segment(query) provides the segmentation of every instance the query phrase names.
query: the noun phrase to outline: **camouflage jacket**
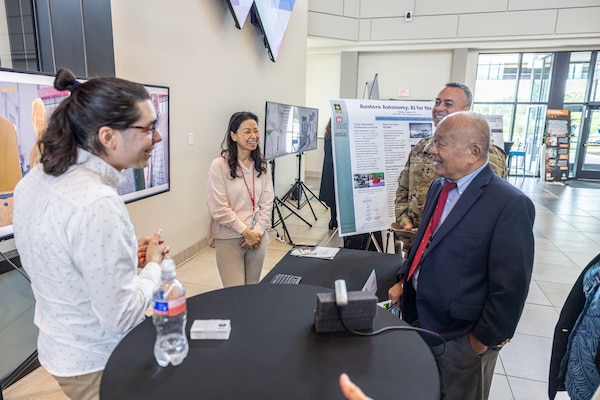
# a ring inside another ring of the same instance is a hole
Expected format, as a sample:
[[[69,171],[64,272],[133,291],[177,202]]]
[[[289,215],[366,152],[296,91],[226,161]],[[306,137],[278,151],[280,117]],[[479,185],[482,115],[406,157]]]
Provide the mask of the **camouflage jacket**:
[[[433,163],[432,158],[429,154],[425,153],[425,149],[428,145],[432,137],[428,137],[419,141],[412,149],[404,169],[399,176],[395,202],[395,210],[396,222],[402,226],[412,222],[414,228],[419,227],[426,197],[429,188],[434,179],[437,178],[433,170]],[[507,178],[507,172],[506,155],[504,151],[495,145],[490,146],[489,162],[490,166],[497,174],[503,178]],[[403,240],[406,250],[410,244],[410,240]]]

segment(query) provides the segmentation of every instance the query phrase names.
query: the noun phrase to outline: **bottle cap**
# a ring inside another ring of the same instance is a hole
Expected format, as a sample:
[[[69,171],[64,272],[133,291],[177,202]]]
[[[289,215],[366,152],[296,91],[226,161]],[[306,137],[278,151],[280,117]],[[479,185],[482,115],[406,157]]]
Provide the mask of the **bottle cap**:
[[[175,272],[176,270],[176,266],[174,260],[172,259],[165,258],[162,263],[161,266],[161,270],[164,272]]]

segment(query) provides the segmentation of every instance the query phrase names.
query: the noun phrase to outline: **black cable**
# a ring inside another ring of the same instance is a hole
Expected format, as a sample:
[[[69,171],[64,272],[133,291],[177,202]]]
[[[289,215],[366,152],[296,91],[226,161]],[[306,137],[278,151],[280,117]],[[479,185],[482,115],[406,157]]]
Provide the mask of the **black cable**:
[[[422,328],[412,326],[408,325],[404,326],[387,326],[379,329],[375,331],[367,332],[362,332],[354,330],[348,327],[344,321],[342,314],[342,308],[344,307],[338,305],[337,307],[340,321],[344,329],[353,334],[360,336],[374,336],[387,331],[396,330],[402,330],[419,332],[432,335],[432,336],[437,337],[443,346],[443,350],[438,354],[434,354],[434,357],[439,357],[445,354],[447,350],[446,340],[439,334],[435,332]]]
[[[31,283],[31,280],[23,269],[19,267],[10,260],[4,253],[0,251],[0,255],[15,269],[30,283]]]

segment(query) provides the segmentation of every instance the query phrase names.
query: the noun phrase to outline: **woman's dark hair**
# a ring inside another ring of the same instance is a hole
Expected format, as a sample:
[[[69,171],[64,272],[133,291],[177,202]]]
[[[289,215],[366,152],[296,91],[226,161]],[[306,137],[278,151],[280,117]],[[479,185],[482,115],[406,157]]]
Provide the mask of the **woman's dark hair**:
[[[70,90],[70,94],[55,110],[50,117],[47,128],[38,144],[41,155],[41,161],[45,172],[58,177],[77,161],[77,147],[82,148],[96,155],[105,154],[105,150],[98,137],[98,132],[101,127],[105,126],[118,130],[125,130],[140,118],[140,112],[137,106],[138,102],[150,99],[148,92],[143,85],[113,77],[105,77],[93,78],[83,83],[79,82],[71,71],[67,69],[60,69],[55,76],[54,86],[58,91]]]
[[[239,175],[237,174],[238,164],[237,144],[231,137],[231,132],[237,132],[241,124],[245,121],[251,119],[258,123],[258,118],[254,113],[242,111],[243,112],[237,112],[232,115],[229,122],[227,131],[223,140],[221,147],[222,147],[221,156],[227,160],[230,170],[230,175],[233,180]],[[251,152],[251,157],[254,162],[254,167],[257,172],[258,170],[258,176],[266,172],[266,161],[261,153],[259,145],[257,148]]]

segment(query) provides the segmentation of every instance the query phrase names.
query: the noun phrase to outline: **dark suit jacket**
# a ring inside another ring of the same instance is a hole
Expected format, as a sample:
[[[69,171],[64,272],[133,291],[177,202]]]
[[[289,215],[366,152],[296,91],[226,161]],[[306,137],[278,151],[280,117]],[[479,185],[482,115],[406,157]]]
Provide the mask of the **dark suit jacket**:
[[[403,318],[410,323],[418,318],[420,327],[436,332],[447,340],[455,339],[471,331],[484,345],[495,346],[512,337],[521,314],[528,291],[533,267],[534,245],[533,227],[535,212],[533,204],[527,196],[494,173],[488,164],[474,179],[465,190],[454,207],[433,237],[421,260],[417,293],[410,282],[405,283],[403,299]],[[441,188],[440,179],[436,179],[429,190],[423,214],[423,221],[428,221],[433,213]],[[405,276],[418,246],[412,246],[406,262],[399,271],[399,276]],[[427,224],[422,222],[414,243],[420,242]]]

